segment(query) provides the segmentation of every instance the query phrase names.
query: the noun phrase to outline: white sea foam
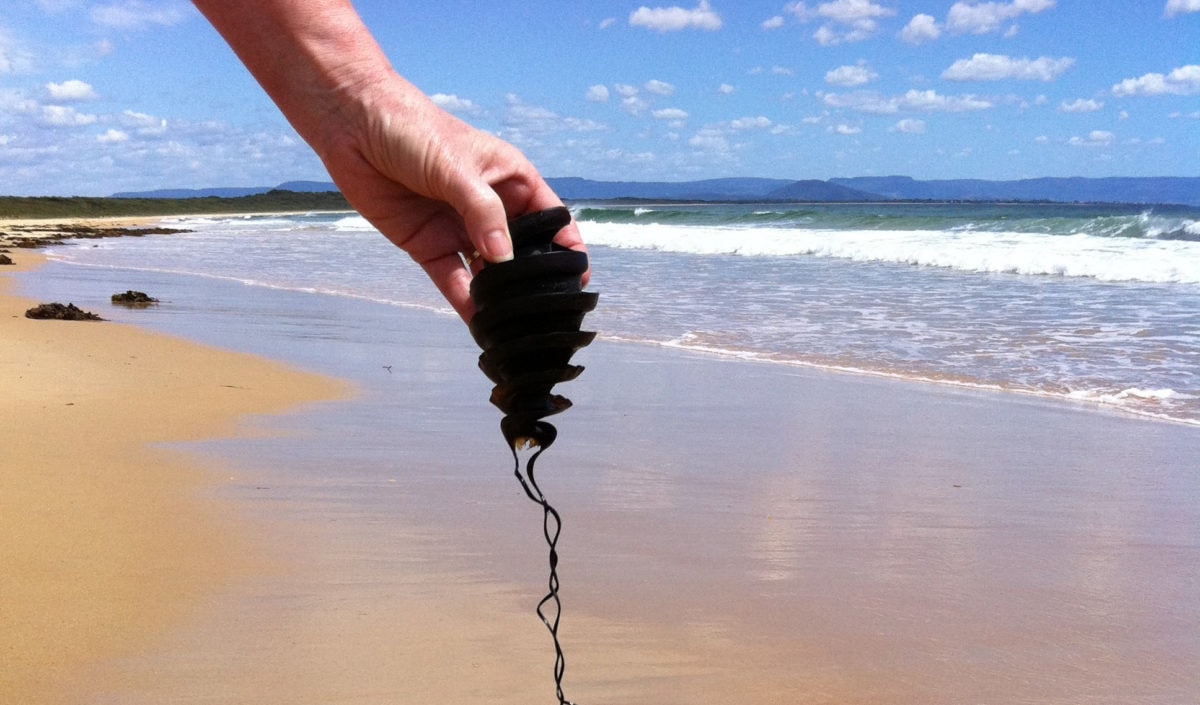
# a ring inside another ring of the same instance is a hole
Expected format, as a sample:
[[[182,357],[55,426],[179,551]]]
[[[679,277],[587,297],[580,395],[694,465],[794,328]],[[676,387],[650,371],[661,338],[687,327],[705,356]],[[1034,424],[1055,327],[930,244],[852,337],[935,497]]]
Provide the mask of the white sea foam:
[[[706,255],[779,256],[812,256],[840,258],[863,262],[884,262],[949,268],[962,271],[1084,277],[1107,281],[1200,284],[1200,243],[1183,240],[1102,237],[1085,234],[1060,235],[1014,232],[984,232],[966,229],[940,231],[918,230],[844,230],[718,227],[589,222],[582,223],[588,243],[626,249],[642,249]]]
[[[339,231],[374,231],[373,227],[365,218],[360,215],[349,215],[338,220],[333,223],[332,228]]]
[[[1068,398],[1112,404],[1119,404],[1128,400],[1155,400],[1160,401],[1193,399],[1191,395],[1181,393],[1171,389],[1148,389],[1133,387],[1114,392],[1104,392],[1092,390],[1077,390],[1069,393]]]

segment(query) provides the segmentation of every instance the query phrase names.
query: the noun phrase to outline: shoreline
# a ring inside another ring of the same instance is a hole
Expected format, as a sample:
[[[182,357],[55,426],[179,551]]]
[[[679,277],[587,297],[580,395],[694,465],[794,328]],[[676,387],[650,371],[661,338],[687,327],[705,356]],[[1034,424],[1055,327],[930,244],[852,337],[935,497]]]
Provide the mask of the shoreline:
[[[36,302],[13,295],[10,277],[0,276],[0,373],[5,379],[5,395],[0,407],[0,444],[6,457],[0,467],[0,513],[7,528],[0,540],[0,623],[0,691],[14,702],[72,702],[89,687],[83,674],[116,656],[138,651],[186,619],[229,582],[259,571],[252,542],[232,509],[210,495],[222,480],[212,468],[202,468],[161,444],[242,434],[239,419],[258,414],[285,414],[305,404],[346,395],[343,383],[245,354],[219,350],[113,322],[33,321],[21,314]],[[17,264],[0,267],[0,274],[36,271],[45,255],[24,248],[11,255]]]
[[[621,344],[642,345],[738,363],[774,365],[822,374],[843,375],[849,377],[882,380],[928,386],[953,392],[972,393],[1039,401],[1065,408],[1147,422],[1162,423],[1192,428],[1200,428],[1200,420],[1178,418],[1164,414],[1123,407],[1101,397],[1082,396],[964,381],[946,377],[908,375],[878,370],[781,358],[741,351],[689,346],[684,344],[598,336],[598,339]]]

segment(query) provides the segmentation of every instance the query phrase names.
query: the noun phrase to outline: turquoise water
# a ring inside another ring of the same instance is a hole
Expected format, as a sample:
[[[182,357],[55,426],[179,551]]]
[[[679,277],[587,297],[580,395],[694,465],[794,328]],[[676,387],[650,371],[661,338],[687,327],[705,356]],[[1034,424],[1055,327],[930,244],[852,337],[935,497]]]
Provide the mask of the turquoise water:
[[[592,289],[602,292],[601,306],[587,320],[605,338],[649,345],[684,348],[713,354],[1041,396],[1200,425],[1200,210],[1174,207],[984,204],[872,204],[850,205],[769,204],[701,205],[643,204],[574,204],[573,209],[592,255]],[[174,224],[194,231],[179,235],[82,242],[53,250],[52,257],[72,266],[181,274],[354,301],[427,309],[453,315],[420,271],[354,214],[310,214],[284,217],[181,218]]]

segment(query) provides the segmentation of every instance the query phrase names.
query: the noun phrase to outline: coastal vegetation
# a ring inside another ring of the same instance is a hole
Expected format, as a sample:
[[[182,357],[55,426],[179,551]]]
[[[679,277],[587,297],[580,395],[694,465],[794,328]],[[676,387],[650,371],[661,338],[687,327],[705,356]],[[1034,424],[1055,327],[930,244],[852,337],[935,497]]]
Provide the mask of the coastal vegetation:
[[[6,196],[0,197],[0,219],[128,217],[233,213],[297,212],[350,210],[350,206],[339,192],[297,192],[277,189],[263,193],[237,197],[161,198],[65,197],[26,197]]]

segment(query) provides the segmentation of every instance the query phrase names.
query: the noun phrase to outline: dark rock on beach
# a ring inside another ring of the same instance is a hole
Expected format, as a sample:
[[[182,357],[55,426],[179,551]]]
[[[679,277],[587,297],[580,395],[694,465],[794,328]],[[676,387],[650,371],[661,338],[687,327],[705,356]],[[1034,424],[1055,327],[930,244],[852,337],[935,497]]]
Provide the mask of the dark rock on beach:
[[[10,257],[5,254],[0,254],[0,265],[13,265],[14,261]]]
[[[111,301],[113,304],[122,305],[133,307],[142,307],[157,304],[159,299],[151,297],[143,292],[131,290],[125,292],[111,295]]]
[[[47,304],[41,304],[26,311],[25,316],[30,319],[49,320],[92,321],[105,320],[93,313],[78,308],[72,303],[65,305],[56,302]]]

